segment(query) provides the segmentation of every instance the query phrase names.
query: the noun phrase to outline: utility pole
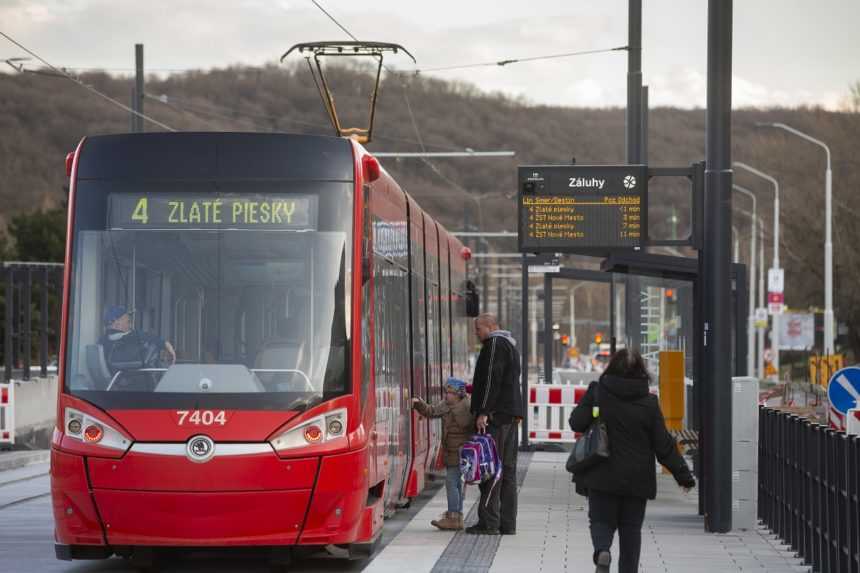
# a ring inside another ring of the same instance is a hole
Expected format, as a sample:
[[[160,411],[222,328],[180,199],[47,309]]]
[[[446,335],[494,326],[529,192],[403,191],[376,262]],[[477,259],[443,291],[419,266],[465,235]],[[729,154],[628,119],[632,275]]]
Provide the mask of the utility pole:
[[[642,0],[629,0],[628,9],[628,64],[627,87],[626,132],[626,159],[628,164],[644,164],[643,145],[645,137],[643,130],[644,113],[642,103],[643,94],[641,56],[642,48]],[[639,351],[641,342],[641,325],[642,319],[639,276],[628,274],[624,297],[624,310],[626,325],[627,347]]]
[[[649,161],[648,155],[649,149],[648,141],[649,127],[649,115],[650,111],[649,106],[649,87],[647,86],[642,86],[641,109],[642,124],[641,127],[641,141],[640,148],[641,150],[640,159],[642,163],[647,165]]]
[[[144,113],[144,79],[143,44],[135,44],[135,67],[136,71],[135,80],[135,86],[133,94],[133,109],[136,113],[132,119],[132,131],[136,133],[142,133],[144,129],[142,113]]]
[[[709,410],[704,417],[703,424],[706,451],[705,524],[707,531],[725,533],[732,528],[732,402],[731,383],[732,367],[731,317],[727,310],[732,307],[730,266],[731,248],[731,205],[732,173],[731,166],[732,22],[733,0],[708,0],[708,57],[706,151],[705,248],[703,253],[704,287],[704,372],[708,373],[705,394]]]
[[[643,87],[642,82],[641,54],[642,20],[642,0],[629,0],[628,47],[627,101],[626,120],[626,140],[627,164],[638,164],[642,162],[642,123],[643,119],[642,102]]]

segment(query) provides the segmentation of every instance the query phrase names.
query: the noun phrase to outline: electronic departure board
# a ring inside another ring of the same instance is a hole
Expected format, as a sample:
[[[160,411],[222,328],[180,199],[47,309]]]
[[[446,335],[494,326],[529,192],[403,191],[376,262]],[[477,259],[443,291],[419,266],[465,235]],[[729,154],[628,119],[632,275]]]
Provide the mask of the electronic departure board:
[[[583,252],[616,249],[640,249],[647,242],[647,165],[599,166],[520,166],[518,173],[518,217],[519,251],[524,252]]]
[[[304,231],[316,229],[318,196],[312,195],[286,194],[237,194],[229,195],[225,194],[163,193],[142,194],[117,192],[108,195],[108,228],[115,230],[126,229],[150,230],[185,229],[228,229],[287,230]]]

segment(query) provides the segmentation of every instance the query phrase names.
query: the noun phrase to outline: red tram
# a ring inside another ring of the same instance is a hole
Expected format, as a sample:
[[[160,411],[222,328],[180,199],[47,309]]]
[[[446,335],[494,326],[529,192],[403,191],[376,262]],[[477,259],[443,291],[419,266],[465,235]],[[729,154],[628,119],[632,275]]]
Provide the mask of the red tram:
[[[341,546],[357,556],[371,551],[381,535],[383,518],[421,491],[439,451],[440,427],[412,414],[410,398],[440,399],[444,377],[465,375],[469,332],[467,310],[477,306],[466,280],[468,250],[418,206],[359,144],[343,138],[283,134],[175,133],[98,136],[82,140],[66,166],[71,175],[58,412],[51,457],[51,484],[58,559],[135,556],[159,547],[266,547],[282,552],[296,546]]]

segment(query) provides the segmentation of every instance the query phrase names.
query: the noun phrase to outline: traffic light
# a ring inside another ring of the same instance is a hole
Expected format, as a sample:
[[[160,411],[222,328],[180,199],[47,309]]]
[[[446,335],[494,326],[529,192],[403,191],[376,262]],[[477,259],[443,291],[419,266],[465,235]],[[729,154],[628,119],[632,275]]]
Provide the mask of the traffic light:
[[[565,335],[561,335],[560,341],[563,346],[569,346],[570,340],[570,339],[569,335],[563,334]]]
[[[600,344],[602,342],[603,338],[603,336],[601,332],[597,332],[594,337],[594,341],[596,344]]]
[[[676,302],[677,300],[677,290],[672,288],[668,288],[664,290],[666,301],[669,302]]]

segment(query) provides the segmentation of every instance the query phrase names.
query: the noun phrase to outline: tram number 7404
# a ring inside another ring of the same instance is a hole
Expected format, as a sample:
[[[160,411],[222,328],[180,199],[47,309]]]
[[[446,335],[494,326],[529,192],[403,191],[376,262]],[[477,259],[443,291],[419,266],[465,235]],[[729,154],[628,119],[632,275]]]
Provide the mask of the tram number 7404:
[[[209,426],[217,424],[222,426],[226,424],[226,414],[224,410],[217,411],[207,410],[177,410],[178,422],[180,426],[187,424],[192,425],[200,425]]]

